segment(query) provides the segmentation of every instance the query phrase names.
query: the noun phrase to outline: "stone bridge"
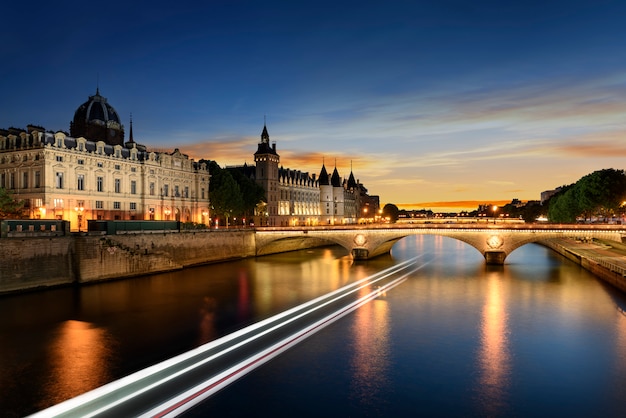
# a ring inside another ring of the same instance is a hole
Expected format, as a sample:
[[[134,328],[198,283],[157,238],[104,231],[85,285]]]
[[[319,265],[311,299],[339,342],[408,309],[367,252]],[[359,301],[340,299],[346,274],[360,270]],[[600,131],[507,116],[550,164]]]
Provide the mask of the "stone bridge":
[[[620,225],[555,225],[521,224],[504,225],[490,224],[449,224],[421,225],[333,226],[329,227],[257,228],[255,236],[256,244],[256,255],[261,255],[298,248],[307,241],[314,240],[320,243],[337,244],[347,249],[354,259],[363,260],[375,257],[389,252],[394,244],[402,238],[412,235],[434,235],[450,237],[465,242],[477,249],[484,257],[487,264],[503,264],[507,256],[516,249],[525,244],[558,238],[571,238],[584,240],[597,239],[620,242],[626,235],[626,228]]]

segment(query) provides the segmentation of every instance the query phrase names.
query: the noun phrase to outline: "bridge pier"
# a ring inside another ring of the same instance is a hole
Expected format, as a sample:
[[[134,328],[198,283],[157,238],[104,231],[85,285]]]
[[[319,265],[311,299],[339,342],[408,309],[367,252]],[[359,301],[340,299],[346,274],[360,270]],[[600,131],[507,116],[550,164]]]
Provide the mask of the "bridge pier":
[[[503,265],[506,257],[507,256],[506,252],[502,251],[485,251],[484,253],[484,257],[486,261],[487,264],[496,265]]]
[[[369,257],[369,250],[365,248],[353,248],[352,251],[352,255],[353,259],[358,260],[367,260]]]

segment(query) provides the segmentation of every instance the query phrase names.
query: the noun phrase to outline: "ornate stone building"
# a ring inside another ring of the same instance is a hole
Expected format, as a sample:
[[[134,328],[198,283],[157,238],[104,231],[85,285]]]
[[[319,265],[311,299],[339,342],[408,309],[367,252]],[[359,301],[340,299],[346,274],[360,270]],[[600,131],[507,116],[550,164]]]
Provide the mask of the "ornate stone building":
[[[247,166],[241,167],[247,175],[254,178],[266,191],[267,204],[260,215],[258,222],[264,226],[329,225],[358,223],[362,218],[361,213],[361,204],[364,200],[363,197],[368,191],[357,182],[351,172],[348,180],[342,180],[336,167],[329,176],[323,163],[319,178],[306,172],[279,167],[280,157],[276,150],[276,143],[270,144],[270,138],[265,125],[261,135],[261,140],[254,155],[256,166],[254,170]]]
[[[0,186],[12,191],[15,197],[25,201],[29,217],[36,219],[61,219],[70,221],[73,230],[85,229],[89,220],[178,220],[184,222],[209,223],[209,173],[206,165],[194,161],[177,149],[171,152],[151,152],[144,146],[134,142],[131,121],[129,142],[124,143],[124,129],[114,108],[98,92],[77,109],[71,127],[72,137],[62,132],[52,133],[30,124],[26,130],[9,129],[0,131]]]

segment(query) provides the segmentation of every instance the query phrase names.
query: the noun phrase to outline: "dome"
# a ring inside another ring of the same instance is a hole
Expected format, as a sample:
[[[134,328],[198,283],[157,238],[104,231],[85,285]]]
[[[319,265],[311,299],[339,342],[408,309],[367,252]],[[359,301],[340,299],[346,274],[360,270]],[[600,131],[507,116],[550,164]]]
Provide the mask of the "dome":
[[[73,121],[70,126],[70,132],[72,137],[84,137],[87,139],[95,141],[103,141],[108,144],[113,145],[123,145],[124,135],[124,129],[117,112],[107,101],[107,99],[99,94],[99,88],[94,96],[89,96],[89,100],[79,106],[75,112]]]

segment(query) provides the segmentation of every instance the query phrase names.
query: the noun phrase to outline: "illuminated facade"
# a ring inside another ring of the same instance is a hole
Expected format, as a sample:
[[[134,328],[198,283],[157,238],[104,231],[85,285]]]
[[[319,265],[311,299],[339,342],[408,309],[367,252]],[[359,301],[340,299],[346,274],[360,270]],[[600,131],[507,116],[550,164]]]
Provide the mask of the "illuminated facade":
[[[267,202],[262,213],[257,214],[261,225],[266,226],[330,225],[355,223],[359,222],[361,192],[365,190],[354,178],[352,171],[348,180],[342,180],[336,168],[332,176],[328,175],[324,164],[319,177],[305,172],[279,167],[280,157],[277,152],[275,143],[270,144],[270,138],[265,125],[261,135],[261,140],[254,155],[256,166],[254,172],[248,172],[246,167],[246,173],[265,189]]]
[[[60,219],[70,221],[73,230],[86,229],[88,220],[173,220],[209,224],[209,173],[206,164],[196,162],[176,149],[170,153],[148,151],[145,146],[135,143],[132,137],[132,120],[129,141],[121,146],[119,135],[123,130],[115,113],[116,122],[100,121],[109,130],[101,130],[107,141],[71,137],[62,132],[50,133],[39,127],[30,126],[24,131],[14,129],[0,130],[0,186],[13,192],[15,198],[25,201],[29,217],[35,219]],[[98,93],[89,99],[96,99],[95,105],[103,103]],[[109,105],[108,117],[112,116],[114,109]],[[91,119],[91,123],[97,126],[98,122]],[[87,106],[83,104],[76,113]],[[72,128],[77,126],[75,118]],[[111,140],[105,137],[108,132]],[[103,113],[93,112],[96,116]]]

